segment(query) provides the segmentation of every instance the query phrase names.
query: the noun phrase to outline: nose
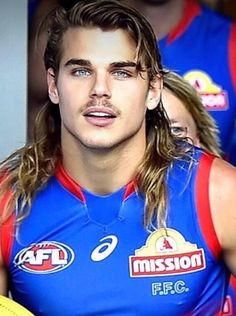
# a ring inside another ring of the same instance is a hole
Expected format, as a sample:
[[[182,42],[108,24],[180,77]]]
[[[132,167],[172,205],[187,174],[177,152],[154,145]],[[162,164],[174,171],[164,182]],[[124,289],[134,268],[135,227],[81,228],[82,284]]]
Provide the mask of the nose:
[[[109,98],[111,97],[111,91],[109,85],[109,80],[106,74],[96,74],[96,75],[94,78],[93,86],[92,86],[90,94],[91,97],[95,97],[102,98],[102,97]]]

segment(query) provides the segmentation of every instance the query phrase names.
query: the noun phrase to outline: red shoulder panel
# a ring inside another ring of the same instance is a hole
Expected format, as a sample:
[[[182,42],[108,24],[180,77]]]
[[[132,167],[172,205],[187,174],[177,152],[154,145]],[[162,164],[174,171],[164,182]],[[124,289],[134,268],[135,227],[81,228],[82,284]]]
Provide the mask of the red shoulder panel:
[[[230,279],[230,283],[236,294],[236,277],[232,275],[231,275]]]
[[[13,214],[7,219],[7,221],[0,225],[0,247],[2,254],[3,260],[5,265],[8,265],[10,257],[12,247],[13,243],[14,231],[14,220],[15,218]],[[10,189],[4,196],[2,200],[0,202],[0,215],[4,214],[5,207],[7,204],[12,193]]]
[[[235,21],[232,25],[232,26],[229,43],[229,63],[231,74],[233,85],[235,91],[236,93],[236,23]]]
[[[199,165],[199,169],[197,177],[196,188],[196,194],[197,208],[200,226],[208,246],[212,254],[217,258],[221,255],[221,247],[215,231],[211,215],[209,196],[209,180],[212,163],[215,158],[215,156],[207,154],[203,154],[200,160]]]

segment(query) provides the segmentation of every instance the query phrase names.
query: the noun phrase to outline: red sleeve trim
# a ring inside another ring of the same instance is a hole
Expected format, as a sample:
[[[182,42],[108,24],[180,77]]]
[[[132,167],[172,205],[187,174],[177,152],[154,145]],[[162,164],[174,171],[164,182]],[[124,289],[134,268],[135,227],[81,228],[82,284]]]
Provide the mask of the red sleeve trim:
[[[235,21],[232,25],[229,42],[229,65],[231,73],[232,81],[235,92],[236,92],[236,23]]]
[[[232,275],[231,274],[230,280],[230,284],[233,289],[234,289],[234,290],[236,294],[236,277]]]
[[[14,222],[15,218],[12,214],[7,220],[7,221],[0,225],[0,239],[1,251],[4,263],[7,267],[10,261],[10,257],[13,243],[14,235]],[[0,202],[0,206],[1,214],[4,212],[5,206],[7,203],[12,193],[10,189]]]
[[[208,154],[203,154],[200,160],[199,164],[199,168],[197,177],[196,188],[196,199],[198,216],[201,229],[205,238],[207,244],[211,252],[215,258],[219,258],[221,251],[221,247],[215,231],[211,215],[209,195],[209,180],[212,163],[215,158],[216,157]]]
[[[201,8],[199,4],[194,0],[186,0],[184,12],[183,16],[181,20],[177,26],[170,32],[167,39],[167,43],[170,44],[180,36],[183,34],[195,17],[201,13]]]

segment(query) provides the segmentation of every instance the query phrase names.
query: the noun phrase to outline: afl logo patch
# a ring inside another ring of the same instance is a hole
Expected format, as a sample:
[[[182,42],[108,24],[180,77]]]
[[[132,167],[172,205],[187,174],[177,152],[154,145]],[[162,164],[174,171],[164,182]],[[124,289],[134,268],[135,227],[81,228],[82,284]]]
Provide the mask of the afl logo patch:
[[[72,249],[65,244],[53,241],[43,241],[43,242],[35,244],[23,249],[15,256],[14,261],[15,266],[27,272],[38,274],[45,274],[57,272],[62,270],[66,268],[71,265],[74,260],[74,253]]]

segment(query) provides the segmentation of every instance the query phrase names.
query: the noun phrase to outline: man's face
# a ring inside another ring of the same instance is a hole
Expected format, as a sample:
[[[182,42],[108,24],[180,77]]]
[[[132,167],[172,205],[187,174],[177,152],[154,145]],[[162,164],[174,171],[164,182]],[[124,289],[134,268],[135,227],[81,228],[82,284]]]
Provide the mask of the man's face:
[[[139,74],[136,69],[135,51],[136,47],[133,41],[124,30],[104,31],[98,28],[74,28],[67,31],[64,35],[62,49],[62,55],[57,80],[55,81],[49,70],[48,78],[49,86],[49,94],[53,103],[59,103],[62,122],[62,144],[67,148],[75,144],[91,149],[110,149],[133,139],[145,138],[145,115],[148,103],[154,93],[155,88],[149,91],[148,77],[146,73]]]

